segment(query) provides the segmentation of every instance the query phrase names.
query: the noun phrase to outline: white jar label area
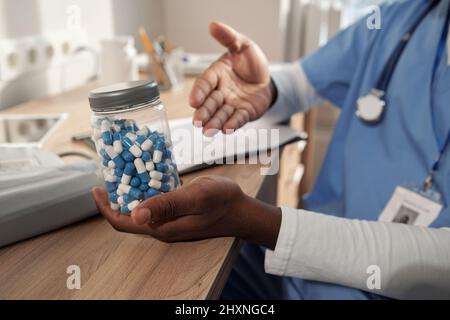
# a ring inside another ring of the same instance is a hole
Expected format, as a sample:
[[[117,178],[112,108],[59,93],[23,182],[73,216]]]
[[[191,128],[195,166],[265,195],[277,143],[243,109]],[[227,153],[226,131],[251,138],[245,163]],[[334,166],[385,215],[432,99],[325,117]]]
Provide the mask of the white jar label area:
[[[123,214],[129,214],[142,201],[159,194],[172,191],[179,187],[180,183],[176,165],[173,160],[169,142],[161,132],[151,130],[146,126],[139,127],[134,120],[103,117],[95,120],[93,124],[93,138],[99,155],[106,187],[109,194],[110,205],[113,210],[118,210]]]

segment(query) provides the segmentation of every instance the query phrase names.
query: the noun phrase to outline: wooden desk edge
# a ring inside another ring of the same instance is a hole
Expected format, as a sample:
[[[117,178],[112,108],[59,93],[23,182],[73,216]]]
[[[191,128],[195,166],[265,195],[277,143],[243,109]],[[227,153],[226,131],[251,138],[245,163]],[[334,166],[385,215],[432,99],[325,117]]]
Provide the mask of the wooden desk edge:
[[[5,114],[17,112],[24,113],[37,113],[42,112],[44,113],[53,112],[60,109],[58,107],[65,102],[64,97],[78,99],[70,101],[72,113],[75,107],[81,107],[81,104],[87,104],[84,100],[84,89],[81,88],[55,97],[46,98],[41,100],[29,102],[7,110],[6,113],[3,109],[0,113]],[[230,272],[232,268],[233,262],[239,253],[239,249],[241,245],[240,241],[234,238],[230,238],[231,243],[226,252],[223,252],[223,259],[220,267],[214,280],[206,286],[198,297],[206,299],[218,299]],[[48,234],[52,234],[54,230],[43,235],[41,235],[1,248],[0,250],[6,248],[14,250],[16,246],[22,248],[33,244],[35,239]],[[250,187],[252,195],[256,197],[262,186],[266,177],[261,177]],[[51,150],[55,145],[56,149],[61,149],[60,144],[64,145],[64,143],[56,144],[51,143]],[[19,294],[23,299],[27,299],[25,294]],[[182,95],[178,94],[177,99],[181,99]],[[24,286],[22,290],[28,290]],[[87,87],[92,88],[91,84]],[[218,173],[222,172],[219,168]],[[14,293],[17,297],[18,292]],[[24,242],[30,241],[30,244]],[[75,113],[79,116],[78,111]],[[64,139],[60,139],[62,143]],[[69,126],[73,128],[76,126]],[[212,169],[213,173],[216,171]],[[224,170],[230,170],[228,168]]]

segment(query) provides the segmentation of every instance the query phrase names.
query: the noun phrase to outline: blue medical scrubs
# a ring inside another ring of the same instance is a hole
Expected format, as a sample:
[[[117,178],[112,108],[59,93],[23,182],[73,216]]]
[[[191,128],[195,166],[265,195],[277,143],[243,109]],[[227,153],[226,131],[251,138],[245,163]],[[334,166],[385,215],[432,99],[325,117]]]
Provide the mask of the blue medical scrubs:
[[[365,18],[344,30],[313,54],[300,61],[309,80],[317,93],[341,109],[341,114],[330,146],[313,191],[304,198],[304,209],[352,219],[376,220],[390,198],[396,186],[404,184],[422,184],[429,172],[441,147],[450,131],[450,67],[448,63],[448,47],[444,44],[439,60],[437,60],[439,44],[448,21],[449,0],[442,0],[422,21],[403,52],[392,77],[386,96],[387,106],[383,121],[375,126],[366,126],[355,115],[355,103],[358,98],[367,94],[375,85],[389,57],[413,21],[428,4],[428,0],[408,0],[385,5],[381,8],[381,30],[368,29]],[[265,275],[263,268],[263,251],[247,245],[243,249],[223,294],[224,298],[351,299],[366,299],[379,298],[375,295],[351,288],[305,280]],[[431,227],[450,227],[450,148],[447,148],[442,158],[439,170],[435,175],[434,188],[441,193],[445,207]]]

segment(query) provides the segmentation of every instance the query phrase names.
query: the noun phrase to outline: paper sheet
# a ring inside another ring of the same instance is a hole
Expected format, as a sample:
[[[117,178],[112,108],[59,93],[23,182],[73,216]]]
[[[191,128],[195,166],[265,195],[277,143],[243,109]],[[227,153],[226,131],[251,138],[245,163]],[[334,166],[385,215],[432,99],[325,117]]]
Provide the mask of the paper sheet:
[[[236,163],[236,161],[243,161],[247,155],[255,155],[260,164],[268,165],[267,150],[272,150],[291,142],[298,141],[306,139],[306,134],[295,130],[288,126],[278,125],[273,125],[263,120],[259,120],[248,124],[242,128],[229,135],[219,133],[212,137],[207,137],[203,135],[200,128],[195,128],[192,124],[192,118],[185,118],[171,121],[170,122],[171,136],[173,143],[173,150],[176,162],[180,173],[186,173],[192,171],[197,170],[209,165],[229,163]]]

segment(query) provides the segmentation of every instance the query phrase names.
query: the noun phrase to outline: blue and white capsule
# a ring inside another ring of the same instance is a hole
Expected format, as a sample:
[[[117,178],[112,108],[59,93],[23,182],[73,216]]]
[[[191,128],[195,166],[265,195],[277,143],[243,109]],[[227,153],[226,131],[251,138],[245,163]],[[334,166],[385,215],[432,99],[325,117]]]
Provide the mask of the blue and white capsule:
[[[116,167],[115,163],[113,163],[115,162],[111,160],[109,161],[108,162],[108,166],[106,166],[110,169],[115,169]]]
[[[118,190],[121,190],[124,194],[125,195],[129,195],[135,199],[140,199],[142,196],[142,191],[136,188],[131,187],[130,185],[120,184],[118,188]]]
[[[119,190],[124,194],[124,195],[129,193],[132,187],[131,186],[127,184],[121,184],[123,183],[119,184],[118,189]]]
[[[103,120],[101,123],[100,132],[101,130],[101,137],[103,141],[106,145],[112,145],[113,141],[112,133],[110,129],[111,127],[111,125],[109,121],[107,120]]]
[[[170,175],[166,174],[168,173],[163,173],[162,175],[161,182],[168,182],[170,179]]]
[[[104,180],[107,182],[113,183],[117,181],[117,180],[116,176],[111,174],[108,172],[109,173],[104,173]]]
[[[144,194],[144,198],[147,199],[148,199],[161,193],[160,192],[160,191],[153,188],[149,188]]]
[[[96,145],[96,149],[99,153],[100,151],[100,150],[104,149],[106,145],[104,143],[100,138],[98,141],[97,139]]]
[[[129,185],[134,174],[135,168],[134,164],[132,162],[128,162],[125,166],[121,179],[121,183],[127,185]]]
[[[122,176],[124,172],[124,170],[120,168],[115,168],[114,171],[114,175],[118,178],[120,179]]]
[[[139,135],[136,140],[136,144],[139,146],[142,151],[148,151],[152,148],[153,144],[153,142],[144,135]]]
[[[168,191],[174,191],[176,186],[175,178],[171,176],[169,179],[169,182],[168,183],[170,187],[170,190]]]
[[[150,177],[153,179],[160,181],[162,180],[163,174],[162,172],[155,170],[154,170],[150,172]]]
[[[124,150],[121,154],[122,158],[127,162],[133,162],[135,158],[128,150]]]
[[[153,162],[151,161],[149,161],[145,163],[146,169],[149,172],[153,171],[155,168],[155,166]]]
[[[130,203],[135,200],[131,195],[127,194],[123,196],[123,199],[126,204]]]
[[[115,183],[111,182],[105,181],[105,186],[106,190],[110,193],[114,193],[113,192],[116,194],[115,192],[117,188],[117,185]]]
[[[165,146],[164,142],[165,141],[160,140],[156,141],[154,150],[153,155],[153,161],[155,164],[160,163],[163,157],[163,153]]]
[[[125,162],[121,156],[115,152],[112,146],[105,146],[105,149],[106,153],[113,162],[115,163],[116,167],[120,168],[124,168],[125,166]]]
[[[129,133],[126,133],[125,137],[129,139],[134,143],[136,141],[137,137],[137,135],[131,132],[127,132]]]
[[[107,154],[109,153],[107,153],[105,148],[100,148],[100,149],[99,153],[102,159],[102,161],[106,161],[106,165],[103,166],[107,167],[108,165],[108,161],[111,160],[110,156]]]
[[[126,185],[130,185],[130,184],[132,177],[125,174],[123,174],[121,178],[120,183]]]
[[[143,196],[143,192],[140,189],[132,187],[129,192],[128,195],[135,199],[140,200],[141,200]]]
[[[140,202],[137,200],[135,200],[127,204],[120,207],[120,210],[122,214],[128,214],[138,206]]]
[[[148,185],[150,186],[148,187],[158,190],[160,189],[162,184],[160,180],[155,179],[151,179]]]
[[[170,190],[170,185],[167,183],[161,183],[160,191],[161,190],[163,192],[169,192]]]
[[[150,130],[145,126],[142,127],[142,128],[137,131],[136,132],[137,135],[140,136],[138,135],[148,136],[150,134]]]
[[[146,166],[143,160],[139,158],[137,158],[134,160],[134,164],[136,168],[137,174],[140,180],[144,183],[148,183],[150,180],[149,174],[148,173],[146,169]]]
[[[144,162],[148,162],[152,160],[152,158],[150,152],[146,151],[144,153],[143,151],[141,158]]]
[[[141,157],[142,153],[142,151],[139,147],[133,140],[128,137],[129,134],[127,134],[127,135],[123,140],[122,142],[124,147],[135,157],[137,158]]]
[[[124,126],[125,130],[129,132],[133,132],[135,131],[134,128],[134,124],[135,124],[133,120],[126,120],[124,124]]]
[[[133,177],[130,182],[130,185],[133,187],[138,188],[141,184],[141,180],[137,177]]]
[[[114,192],[110,192],[108,196],[110,201],[110,202],[114,203],[118,203],[117,201],[119,196],[118,196],[116,192],[112,191]]]
[[[112,129],[113,133],[117,133],[121,131],[121,126],[115,122],[111,125],[111,131]]]
[[[109,193],[110,206],[112,210],[119,210],[120,206],[118,202],[118,199],[119,197],[116,192],[113,192]]]
[[[113,147],[115,152],[119,154],[123,152],[123,148],[121,140],[121,134],[117,132],[113,134]]]
[[[166,173],[168,170],[168,165],[166,163],[160,162],[155,165],[156,170],[160,171],[161,172]]]

